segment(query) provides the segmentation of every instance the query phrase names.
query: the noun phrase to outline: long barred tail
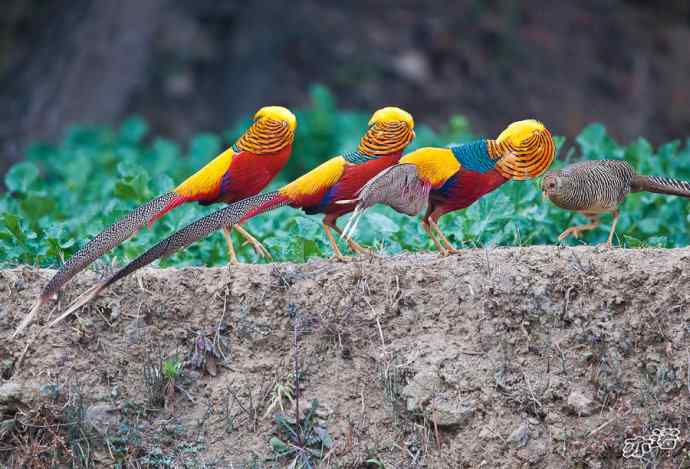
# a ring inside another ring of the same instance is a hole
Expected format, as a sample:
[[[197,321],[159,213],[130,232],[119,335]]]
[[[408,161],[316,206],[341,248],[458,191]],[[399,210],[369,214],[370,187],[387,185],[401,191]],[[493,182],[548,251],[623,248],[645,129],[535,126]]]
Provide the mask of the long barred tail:
[[[228,227],[239,223],[249,218],[259,214],[290,203],[288,199],[277,191],[258,195],[241,200],[196,221],[185,227],[154,246],[104,281],[102,285],[104,289],[122,278],[160,258],[164,258],[185,247],[207,236],[211,233],[223,227]]]
[[[69,306],[63,314],[50,324],[50,327],[95,297],[106,288],[121,279],[158,259],[166,257],[221,228],[238,224],[247,219],[259,214],[291,203],[289,199],[277,191],[258,195],[241,200],[196,221],[182,229],[160,242],[118,271],[83,294]]]
[[[166,211],[185,201],[179,195],[173,192],[169,192],[138,207],[123,218],[111,225],[100,233],[69,259],[52,278],[41,294],[41,299],[47,300],[58,292],[72,277],[85,268],[100,256],[130,237],[143,226],[152,220],[160,217]]]
[[[690,182],[681,180],[656,176],[634,176],[631,187],[632,192],[644,191],[663,194],[674,195],[690,198]]]
[[[100,233],[69,259],[52,278],[42,292],[30,311],[25,317],[15,331],[13,336],[19,333],[29,325],[39,310],[40,306],[48,302],[68,281],[102,255],[130,237],[144,225],[150,223],[172,208],[184,202],[184,199],[174,192],[169,192],[138,207],[123,218],[111,225]]]

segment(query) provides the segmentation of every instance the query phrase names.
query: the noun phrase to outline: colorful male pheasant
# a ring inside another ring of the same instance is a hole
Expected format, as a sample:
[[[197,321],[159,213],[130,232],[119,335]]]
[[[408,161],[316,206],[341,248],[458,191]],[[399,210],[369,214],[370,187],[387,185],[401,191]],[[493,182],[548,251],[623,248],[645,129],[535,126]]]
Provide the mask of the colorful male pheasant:
[[[592,160],[575,163],[559,171],[547,173],[542,181],[541,187],[544,194],[557,206],[564,209],[580,212],[590,219],[590,223],[571,227],[559,235],[560,241],[572,234],[576,239],[583,231],[595,229],[600,223],[599,216],[604,213],[613,213],[613,221],[606,246],[611,249],[613,237],[619,217],[619,207],[629,193],[644,191],[690,198],[690,182],[662,177],[637,175],[631,165],[621,160]]]
[[[448,148],[421,148],[404,156],[399,163],[382,172],[366,184],[357,197],[355,212],[344,231],[344,236],[347,240],[355,231],[358,221],[366,209],[378,203],[383,203],[404,214],[415,215],[428,207],[422,219],[422,226],[442,255],[459,252],[444,235],[437,222],[442,215],[466,207],[511,179],[522,180],[537,177],[549,167],[555,155],[555,147],[549,130],[536,120],[523,120],[509,125],[496,140],[481,140],[471,143],[452,146]]]
[[[146,223],[150,226],[167,212],[186,202],[198,202],[203,205],[219,202],[233,203],[260,192],[286,164],[291,152],[297,122],[294,114],[284,107],[269,106],[260,109],[254,116],[254,123],[232,146],[174,189],[139,207],[101,232],[68,260],[59,270],[44,289],[31,310],[15,332],[16,335],[29,324],[42,304],[47,303],[74,276],[103,254],[132,236]],[[252,236],[237,223],[233,226],[262,256],[271,257],[267,250]],[[238,263],[230,235],[231,224],[223,227],[231,262]]]
[[[161,257],[165,257],[222,227],[236,225],[252,217],[275,208],[288,205],[297,208],[302,208],[307,214],[324,213],[323,226],[337,260],[346,260],[339,249],[330,230],[341,233],[336,224],[338,217],[351,211],[354,203],[338,203],[342,201],[352,200],[365,183],[381,171],[398,162],[404,149],[414,138],[414,120],[408,112],[395,107],[386,107],[375,112],[369,122],[369,128],[360,141],[357,151],[334,157],[278,190],[244,199],[194,222],[156,245],[104,281],[95,285],[71,304],[61,316],[50,324],[54,324],[96,296],[109,285]],[[365,249],[352,240],[348,240],[348,246],[357,253],[366,253]]]

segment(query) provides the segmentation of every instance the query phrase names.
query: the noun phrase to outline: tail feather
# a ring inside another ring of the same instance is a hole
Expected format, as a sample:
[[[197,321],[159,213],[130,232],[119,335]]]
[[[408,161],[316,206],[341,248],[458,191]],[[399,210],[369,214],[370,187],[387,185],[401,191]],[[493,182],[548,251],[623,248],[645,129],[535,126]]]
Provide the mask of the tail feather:
[[[59,291],[69,280],[99,257],[114,247],[126,240],[147,223],[160,217],[163,213],[184,202],[180,195],[173,192],[169,192],[138,207],[123,218],[111,225],[100,233],[69,259],[52,278],[41,293],[40,300],[45,303]]]
[[[656,176],[635,176],[632,182],[631,192],[637,192],[644,191],[662,194],[675,195],[690,198],[690,182],[681,180]]]
[[[70,258],[57,272],[42,291],[29,312],[21,322],[13,334],[13,338],[32,322],[41,306],[57,296],[58,291],[77,274],[106,252],[126,240],[147,223],[151,224],[168,211],[184,202],[184,198],[173,192],[169,192],[138,207],[123,218],[119,220],[101,232]]]
[[[430,189],[430,185],[421,180],[418,175],[416,165],[409,164],[398,164],[390,167],[380,173],[364,185],[357,195],[357,203],[353,215],[348,222],[342,236],[345,239],[349,239],[354,233],[357,225],[364,211],[368,208],[380,203],[387,205],[399,212],[409,215],[415,215],[423,210],[427,204]]]
[[[155,222],[166,214],[173,209],[183,204],[189,200],[187,198],[179,195],[174,192],[168,193],[176,195],[160,210],[150,217],[146,223],[149,229]]]
[[[10,338],[14,338],[18,334],[22,332],[33,320],[42,305],[46,302],[39,297],[33,304],[31,309],[21,322],[15,331]]]
[[[68,311],[59,317],[54,323],[62,319],[97,296],[102,291],[119,280],[160,258],[164,258],[221,228],[238,224],[247,219],[264,212],[289,204],[290,200],[279,192],[270,192],[243,199],[196,221],[163,240],[118,271],[83,294],[68,307]]]

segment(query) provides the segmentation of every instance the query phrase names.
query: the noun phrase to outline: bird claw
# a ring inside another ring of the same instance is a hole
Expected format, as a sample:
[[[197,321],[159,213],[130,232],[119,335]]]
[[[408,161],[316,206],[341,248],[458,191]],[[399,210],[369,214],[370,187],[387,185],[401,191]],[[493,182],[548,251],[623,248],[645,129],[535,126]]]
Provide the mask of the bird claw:
[[[257,254],[261,257],[271,260],[273,259],[272,256],[268,250],[259,242],[253,242],[249,240],[245,240],[242,246],[249,244],[251,245]]]
[[[578,239],[580,235],[580,230],[574,227],[572,227],[567,229],[560,234],[558,238],[559,241],[562,241],[571,235],[575,238]]]
[[[353,257],[352,256],[340,255],[335,254],[328,259],[332,261],[345,262],[349,262],[353,261]]]
[[[449,242],[448,243],[444,243],[443,249],[445,250],[447,256],[448,255],[453,255],[460,254],[461,250],[452,246]]]
[[[442,257],[446,257],[449,255],[449,251],[446,248],[442,247],[438,246],[440,247],[437,247],[439,254]]]
[[[241,264],[237,258],[235,257],[231,257],[229,260],[228,264],[234,266],[240,265]]]
[[[353,242],[348,243],[348,248],[349,246],[350,250],[357,254],[362,255],[373,255],[374,253],[372,250],[365,248],[358,244],[352,241]]]

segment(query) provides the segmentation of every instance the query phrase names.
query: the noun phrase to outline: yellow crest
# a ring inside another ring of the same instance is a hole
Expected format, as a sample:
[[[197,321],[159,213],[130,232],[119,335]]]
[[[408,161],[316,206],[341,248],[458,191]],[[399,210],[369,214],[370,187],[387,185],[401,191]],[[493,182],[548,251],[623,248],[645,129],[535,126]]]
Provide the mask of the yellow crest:
[[[496,140],[499,143],[510,143],[517,145],[526,140],[535,133],[544,131],[545,127],[542,123],[534,119],[528,119],[511,123],[507,128],[502,131]]]
[[[372,116],[368,124],[370,126],[377,124],[382,124],[394,122],[405,122],[410,129],[414,128],[414,120],[411,114],[401,108],[395,107],[385,107],[376,111]]]
[[[254,116],[255,121],[265,118],[277,121],[286,122],[291,130],[295,130],[297,123],[296,117],[291,111],[284,107],[280,106],[266,106],[258,110]]]

